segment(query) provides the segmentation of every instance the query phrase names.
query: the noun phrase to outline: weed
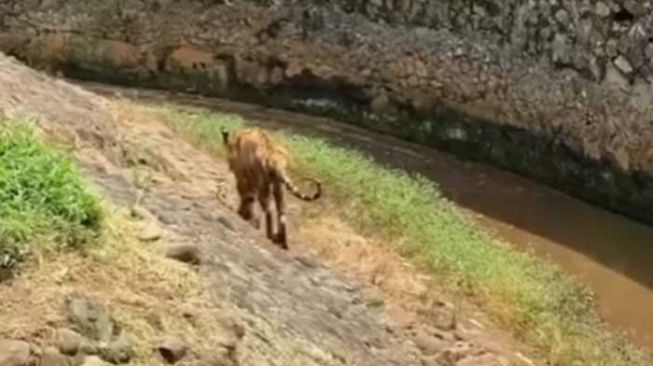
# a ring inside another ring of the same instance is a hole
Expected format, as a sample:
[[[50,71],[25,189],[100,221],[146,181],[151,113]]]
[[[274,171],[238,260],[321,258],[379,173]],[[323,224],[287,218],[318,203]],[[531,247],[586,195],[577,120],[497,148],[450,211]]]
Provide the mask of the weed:
[[[95,196],[87,192],[82,176],[73,163],[52,147],[38,139],[29,123],[18,121],[3,121],[0,133],[0,270],[5,276],[11,273],[15,268],[35,246],[61,246],[79,248],[90,241],[100,228],[102,213],[101,207]]]

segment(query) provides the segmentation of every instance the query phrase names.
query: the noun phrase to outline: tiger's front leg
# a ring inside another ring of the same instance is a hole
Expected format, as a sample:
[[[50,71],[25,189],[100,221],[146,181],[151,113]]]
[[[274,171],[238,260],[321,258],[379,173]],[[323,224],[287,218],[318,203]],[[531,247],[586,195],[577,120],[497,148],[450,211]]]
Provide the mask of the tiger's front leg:
[[[260,207],[264,215],[265,219],[265,225],[266,235],[268,239],[274,241],[272,217],[271,208],[271,200],[270,189],[269,185],[262,188],[259,192],[259,201]]]
[[[254,197],[248,196],[240,199],[240,205],[238,211],[239,216],[249,223],[257,229],[260,227],[260,222],[254,211],[254,204],[255,200]]]
[[[273,188],[273,192],[277,213],[277,232],[273,240],[274,243],[278,245],[283,249],[288,250],[286,227],[285,219],[285,204],[283,194],[283,187],[280,182],[275,182]]]

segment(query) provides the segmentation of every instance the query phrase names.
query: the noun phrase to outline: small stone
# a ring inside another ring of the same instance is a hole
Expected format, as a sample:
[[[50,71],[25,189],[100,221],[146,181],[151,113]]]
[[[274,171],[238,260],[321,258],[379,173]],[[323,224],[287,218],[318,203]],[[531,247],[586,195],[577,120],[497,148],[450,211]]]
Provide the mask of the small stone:
[[[93,355],[93,356],[86,356],[82,365],[83,366],[109,366],[110,364],[106,362],[97,356]]]
[[[157,241],[162,237],[163,233],[162,229],[159,226],[152,222],[148,222],[142,225],[138,234],[138,240],[149,242],[150,241]]]
[[[653,67],[653,42],[650,42],[647,46],[645,52],[646,57],[650,59],[649,61]]]
[[[66,328],[62,328],[57,330],[56,335],[56,344],[60,352],[66,355],[74,355],[78,352],[82,342],[83,338],[81,335],[74,331]]]
[[[226,217],[222,216],[221,216],[217,218],[217,221],[226,228],[231,231],[235,231],[236,230],[234,226]]]
[[[553,61],[557,63],[566,64],[570,62],[572,49],[569,43],[568,39],[566,35],[561,33],[556,33],[552,45],[553,56]]]
[[[154,219],[154,215],[149,211],[143,207],[139,205],[134,205],[131,209],[130,213],[132,217],[143,220],[150,220]]]
[[[375,113],[380,114],[384,112],[387,108],[389,103],[390,103],[385,93],[380,93],[374,97],[370,103],[370,109]]]
[[[414,342],[423,355],[430,356],[436,355],[441,352],[447,348],[448,344],[445,340],[429,335],[421,331],[419,331],[414,338]]]
[[[611,9],[604,3],[600,1],[595,4],[595,13],[599,16],[603,18],[608,17],[611,13]]]
[[[605,47],[605,54],[610,57],[616,57],[618,53],[619,45],[618,41],[615,39],[610,39],[606,42]]]
[[[601,67],[600,69],[599,63],[597,58],[593,56],[591,56],[589,63],[589,68],[595,81],[600,81],[602,76]]]
[[[624,1],[622,2],[622,6],[631,14],[636,18],[641,16],[645,14],[647,9],[646,10],[646,6],[643,5],[641,1],[629,0],[628,1]]]
[[[69,366],[69,359],[64,355],[59,352],[56,348],[52,347],[47,347],[43,352],[41,358],[40,366]]]
[[[114,324],[109,314],[103,306],[85,297],[77,296],[66,299],[66,310],[68,319],[74,326],[74,328],[84,336],[97,341],[106,341],[110,340],[114,329]]]
[[[98,355],[100,351],[100,350],[99,346],[91,341],[84,339],[81,344],[78,353],[78,355],[82,354],[83,355]]]
[[[397,327],[407,329],[405,328],[410,328],[417,323],[417,318],[415,314],[406,310],[400,306],[393,305],[388,307],[387,312],[388,316]]]
[[[383,295],[379,289],[371,287],[363,290],[362,294],[365,302],[369,307],[381,307],[385,304],[385,300]]]
[[[627,75],[633,72],[633,69],[631,65],[625,57],[621,55],[620,55],[615,59],[614,64],[620,71]]]
[[[22,366],[27,365],[30,357],[30,347],[28,343],[22,341],[6,340],[0,340],[0,366]]]
[[[189,244],[179,244],[171,246],[166,249],[166,257],[177,260],[184,263],[193,264],[197,265],[201,263],[201,251],[197,246]]]
[[[107,346],[102,348],[100,351],[100,356],[106,361],[108,361],[114,364],[121,364],[128,363],[133,356],[133,349],[132,344],[126,337],[122,337],[117,340],[110,342]]]
[[[180,360],[185,356],[188,351],[188,347],[180,340],[176,338],[172,337],[168,337],[161,342],[161,344],[157,349],[159,353],[166,362],[170,364],[174,364]]]
[[[604,81],[606,84],[615,86],[624,89],[628,87],[628,81],[623,75],[612,63],[608,63],[605,72]]]
[[[567,25],[569,22],[569,15],[564,9],[560,9],[555,13],[555,17],[558,22],[564,25]]]
[[[414,75],[410,75],[408,79],[408,86],[413,87],[417,87],[419,84],[419,79]]]
[[[441,361],[448,362],[452,364],[457,364],[460,360],[469,355],[472,349],[468,343],[462,342],[456,342],[454,345],[446,349],[438,354],[438,357]]]
[[[187,303],[180,306],[179,310],[184,318],[193,324],[195,324],[195,323],[198,318],[200,313],[194,305]]]

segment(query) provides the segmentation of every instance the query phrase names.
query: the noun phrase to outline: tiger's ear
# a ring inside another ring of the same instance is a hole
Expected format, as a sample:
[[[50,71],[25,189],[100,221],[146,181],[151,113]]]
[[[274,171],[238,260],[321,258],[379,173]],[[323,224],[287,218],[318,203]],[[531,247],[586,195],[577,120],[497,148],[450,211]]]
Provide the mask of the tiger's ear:
[[[221,131],[223,142],[226,145],[228,145],[229,141],[229,132],[223,127]]]

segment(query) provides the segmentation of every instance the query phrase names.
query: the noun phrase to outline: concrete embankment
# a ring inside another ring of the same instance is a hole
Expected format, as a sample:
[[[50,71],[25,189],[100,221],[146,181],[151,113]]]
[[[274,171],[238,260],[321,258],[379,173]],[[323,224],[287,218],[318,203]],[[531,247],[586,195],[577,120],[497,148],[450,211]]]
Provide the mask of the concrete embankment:
[[[326,1],[319,6],[310,1],[233,1],[228,4],[158,0],[118,2],[56,1],[35,3],[13,0],[0,8],[0,50],[27,61],[34,66],[62,72],[67,76],[109,82],[191,91],[332,116],[376,130],[502,167],[551,185],[583,199],[653,224],[653,118],[648,91],[650,38],[638,36],[651,30],[652,13],[646,5],[626,1],[577,6],[572,1],[562,1],[555,7],[514,1],[509,4],[462,7],[463,2],[407,1],[405,7],[375,6],[373,2]]]

